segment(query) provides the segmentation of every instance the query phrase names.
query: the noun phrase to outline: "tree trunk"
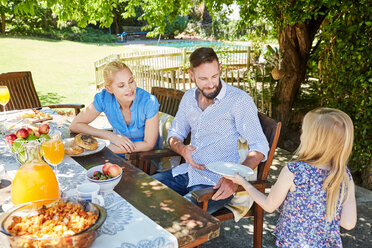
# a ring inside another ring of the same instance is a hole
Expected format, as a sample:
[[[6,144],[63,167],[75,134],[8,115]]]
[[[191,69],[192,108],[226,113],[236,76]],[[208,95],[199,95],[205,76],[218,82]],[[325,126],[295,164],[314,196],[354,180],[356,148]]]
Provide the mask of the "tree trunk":
[[[5,33],[5,20],[6,22],[5,17],[5,13],[1,13],[1,33]]]
[[[113,20],[114,24],[114,34],[117,34],[122,33],[119,26],[120,18],[119,19],[118,15],[116,11],[114,11],[114,22]]]
[[[371,160],[368,166],[362,170],[362,186],[370,190],[372,190],[372,160]]]
[[[319,28],[323,18],[316,20],[311,20],[306,22],[293,25],[285,25],[279,33],[279,49],[283,54],[282,67],[284,74],[277,85],[275,89],[273,103],[273,117],[277,120],[282,122],[282,136],[285,136],[288,125],[290,121],[291,113],[295,98],[299,90],[301,85],[304,81],[306,74],[306,67],[310,54],[314,37],[316,32]]]
[[[292,107],[297,93],[305,77],[306,70],[306,66],[311,46],[307,46],[313,41],[306,40],[306,30],[304,26],[297,27],[301,25],[292,26],[286,25],[281,31],[279,37],[279,48],[282,53],[283,51],[282,69],[284,70],[284,74],[275,89],[274,95],[274,99],[273,117],[278,120],[282,121],[283,125],[287,126],[289,121]]]
[[[44,25],[44,29],[47,31],[49,31],[49,16],[52,14],[48,11],[52,11],[49,9],[47,9],[44,14],[43,17]]]

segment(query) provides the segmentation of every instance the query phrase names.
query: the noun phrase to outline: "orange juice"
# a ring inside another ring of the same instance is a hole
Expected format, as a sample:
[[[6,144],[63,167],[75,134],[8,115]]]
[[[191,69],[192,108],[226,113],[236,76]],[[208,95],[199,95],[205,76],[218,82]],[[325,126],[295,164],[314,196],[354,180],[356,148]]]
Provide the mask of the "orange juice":
[[[50,166],[45,163],[41,161],[38,163],[32,163],[26,164],[20,167],[17,172],[15,177],[12,183],[11,190],[11,200],[15,205],[31,201],[39,200],[43,199],[60,198],[59,188],[56,176]]]
[[[6,105],[8,102],[10,98],[10,96],[8,88],[5,86],[0,86],[0,104],[2,105]]]
[[[64,155],[64,146],[63,141],[58,139],[56,140],[54,140],[52,139],[42,144],[43,154],[44,152],[44,157],[48,163],[49,163],[55,166],[59,164],[63,159]]]

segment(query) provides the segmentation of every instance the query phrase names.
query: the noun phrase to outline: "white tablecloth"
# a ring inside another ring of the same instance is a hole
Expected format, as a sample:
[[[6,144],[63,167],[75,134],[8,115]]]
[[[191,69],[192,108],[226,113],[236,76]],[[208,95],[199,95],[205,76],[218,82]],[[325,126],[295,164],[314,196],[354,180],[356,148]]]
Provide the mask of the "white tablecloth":
[[[164,247],[169,248],[178,247],[178,243],[176,237],[160,226],[138,210],[115,192],[110,192],[103,195],[105,202],[105,207],[107,210],[107,218],[103,225],[100,229],[97,238],[92,247],[97,248],[105,247],[116,248],[139,248],[144,247],[159,248]],[[74,196],[75,192],[76,186],[87,181],[85,174],[86,170],[69,156],[65,156],[64,160],[58,166],[58,175],[61,190],[69,196]],[[0,141],[0,166],[3,165],[7,171],[9,175],[13,178],[19,165],[14,158],[9,152],[3,141]],[[3,204],[3,208],[8,208],[10,204]],[[10,203],[10,198],[6,201]]]

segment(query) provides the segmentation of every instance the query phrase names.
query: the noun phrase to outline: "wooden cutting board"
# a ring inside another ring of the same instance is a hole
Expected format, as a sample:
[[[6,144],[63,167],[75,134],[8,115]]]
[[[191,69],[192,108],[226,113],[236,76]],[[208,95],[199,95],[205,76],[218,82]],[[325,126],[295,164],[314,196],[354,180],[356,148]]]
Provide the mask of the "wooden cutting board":
[[[40,112],[36,110],[35,111],[29,110],[31,111],[28,111],[19,115],[18,117],[19,119],[23,119],[25,123],[26,122],[32,124],[41,122],[49,120],[52,120],[53,118],[50,114],[46,114],[42,112]]]
[[[30,118],[26,118],[25,121],[30,123],[32,124],[41,122],[49,120],[51,120],[54,118],[50,116],[51,117],[46,117],[36,118],[38,117]]]

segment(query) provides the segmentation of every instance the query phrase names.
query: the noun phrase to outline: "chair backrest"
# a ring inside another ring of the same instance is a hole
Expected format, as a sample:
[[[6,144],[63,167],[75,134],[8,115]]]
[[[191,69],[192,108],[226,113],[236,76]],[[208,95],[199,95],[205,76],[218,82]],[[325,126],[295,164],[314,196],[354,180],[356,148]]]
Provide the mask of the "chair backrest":
[[[159,111],[174,116],[176,115],[180,102],[184,94],[184,92],[180,90],[167,88],[157,87],[152,87],[151,94],[155,95],[157,98],[160,105]]]
[[[258,167],[257,180],[258,181],[267,179],[268,174],[274,155],[279,137],[280,133],[281,126],[281,122],[277,122],[269,117],[261,113],[257,113],[264,133],[268,141],[270,150],[268,154],[267,159],[265,162],[261,162]]]
[[[40,107],[41,105],[40,101],[37,94],[32,78],[31,71],[26,71],[24,72],[12,72],[0,74],[0,85],[4,85],[8,87],[10,95],[10,100],[6,107],[7,110],[26,109]]]

